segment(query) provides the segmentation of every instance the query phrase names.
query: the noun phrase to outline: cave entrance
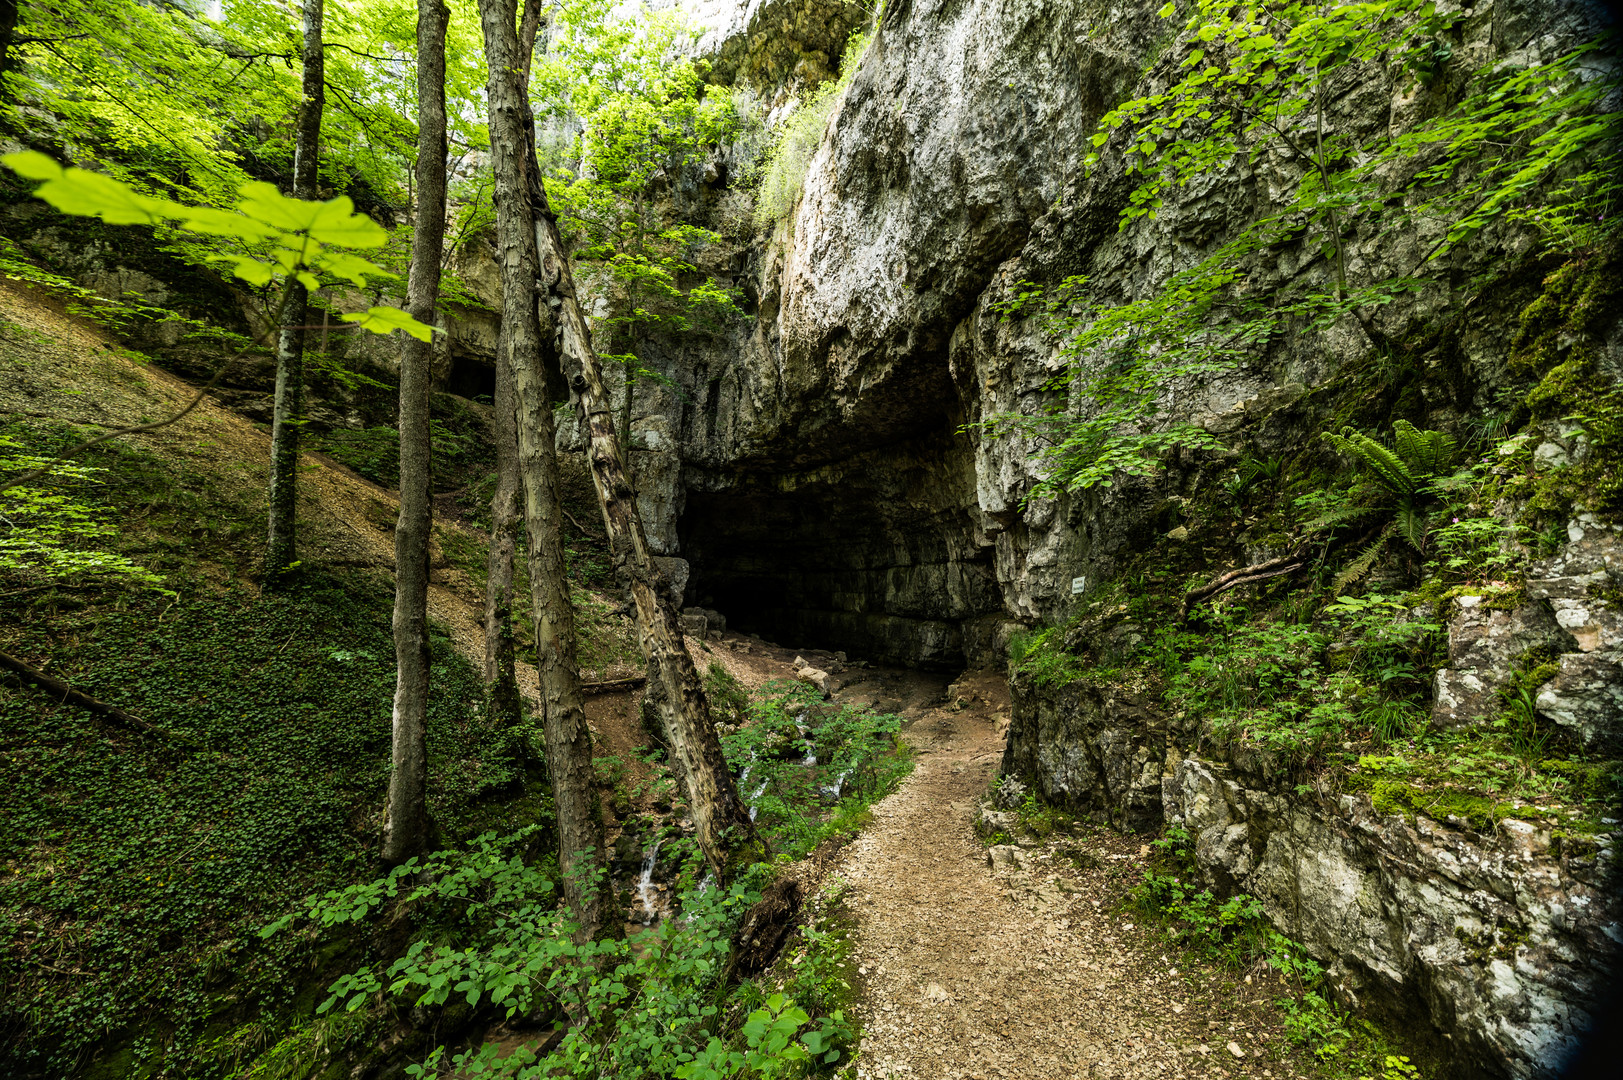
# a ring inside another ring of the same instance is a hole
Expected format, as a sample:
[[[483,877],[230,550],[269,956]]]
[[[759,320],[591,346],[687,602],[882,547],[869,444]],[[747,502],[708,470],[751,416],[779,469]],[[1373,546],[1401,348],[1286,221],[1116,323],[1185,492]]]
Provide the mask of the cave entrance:
[[[689,486],[679,530],[682,551],[691,568],[686,602],[720,610],[732,626],[787,647],[838,650],[873,661],[953,671],[987,659],[1002,606],[990,545],[975,540],[973,465],[963,441],[944,436],[867,453],[840,463],[800,473],[700,479]]]

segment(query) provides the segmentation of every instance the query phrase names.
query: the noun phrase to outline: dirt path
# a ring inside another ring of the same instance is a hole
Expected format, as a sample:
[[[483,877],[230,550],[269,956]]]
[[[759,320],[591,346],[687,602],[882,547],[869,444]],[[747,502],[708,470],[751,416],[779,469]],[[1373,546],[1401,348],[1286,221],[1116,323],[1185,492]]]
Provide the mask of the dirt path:
[[[866,1080],[908,1077],[920,1080],[1212,1076],[1294,1077],[1256,993],[1226,991],[1225,980],[1252,982],[1236,973],[1180,972],[1160,940],[1115,910],[1125,882],[1138,875],[1142,841],[1104,833],[1075,842],[1009,851],[995,872],[971,827],[977,798],[984,794],[1002,752],[1008,705],[1006,685],[996,676],[980,675],[955,684],[966,708],[934,708],[912,726],[910,739],[920,754],[917,769],[901,788],[874,808],[875,822],[849,847],[834,874],[847,882],[858,925],[855,959],[865,990],[861,1019],[866,1026],[856,1075]],[[1084,870],[1063,855],[1066,850],[1079,854]]]

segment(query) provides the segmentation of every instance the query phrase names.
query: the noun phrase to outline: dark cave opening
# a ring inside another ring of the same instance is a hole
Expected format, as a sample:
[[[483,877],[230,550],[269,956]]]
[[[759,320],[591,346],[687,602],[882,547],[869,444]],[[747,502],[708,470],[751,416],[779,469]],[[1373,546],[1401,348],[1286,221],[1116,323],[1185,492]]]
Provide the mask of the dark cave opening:
[[[788,647],[842,650],[855,657],[941,670],[958,669],[983,659],[1003,610],[990,544],[977,540],[973,514],[974,487],[965,445],[949,435],[866,453],[838,464],[802,473],[731,477],[690,485],[679,529],[682,551],[690,566],[687,601],[721,611],[733,627]]]

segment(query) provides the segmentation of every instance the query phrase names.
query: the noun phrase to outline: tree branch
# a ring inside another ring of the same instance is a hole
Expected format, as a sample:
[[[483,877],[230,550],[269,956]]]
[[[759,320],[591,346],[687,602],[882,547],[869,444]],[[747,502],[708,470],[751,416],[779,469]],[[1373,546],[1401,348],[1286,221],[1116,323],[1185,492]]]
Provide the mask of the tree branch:
[[[1256,565],[1238,568],[1220,575],[1206,584],[1186,593],[1180,609],[1180,621],[1186,618],[1191,609],[1203,601],[1228,589],[1295,572],[1304,565],[1296,551]]]

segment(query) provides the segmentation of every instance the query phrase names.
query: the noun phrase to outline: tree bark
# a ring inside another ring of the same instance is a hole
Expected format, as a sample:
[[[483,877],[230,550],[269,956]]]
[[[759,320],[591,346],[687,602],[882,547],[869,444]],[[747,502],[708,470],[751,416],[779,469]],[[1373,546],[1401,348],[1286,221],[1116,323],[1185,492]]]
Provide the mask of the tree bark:
[[[493,716],[501,722],[514,723],[521,719],[522,706],[517,688],[515,668],[515,646],[512,619],[514,561],[520,510],[517,437],[512,374],[506,358],[511,352],[509,337],[511,321],[503,318],[499,332],[494,401],[494,437],[496,453],[497,479],[491,506],[491,539],[487,563],[484,671]]]
[[[512,611],[514,560],[520,511],[517,437],[512,369],[505,360],[511,349],[509,334],[514,321],[504,318],[500,323],[493,400],[497,478],[491,506],[491,541],[487,562],[484,675],[493,716],[501,722],[516,723],[522,718],[522,704],[517,686]],[[519,93],[527,95],[529,67],[540,22],[540,0],[526,0],[518,38],[518,63]]]
[[[397,662],[397,678],[392,721],[392,763],[381,858],[395,866],[427,850],[431,827],[427,804],[426,716],[430,674],[430,651],[427,623],[432,466],[429,408],[434,343],[403,334],[399,391],[400,505],[395,536],[396,592],[392,623]],[[445,40],[449,11],[443,0],[418,0],[417,49],[418,134],[415,174],[417,196],[407,294],[408,312],[418,322],[434,325],[443,254],[446,206]]]
[[[511,370],[517,423],[519,474],[524,495],[529,573],[546,748],[558,821],[559,860],[565,883],[564,900],[576,914],[582,940],[595,936],[604,919],[605,897],[581,879],[602,862],[603,836],[593,785],[591,736],[585,719],[575,647],[574,611],[569,595],[562,547],[554,421],[547,390],[536,298],[538,265],[529,191],[538,181],[531,142],[530,119],[514,0],[480,0],[489,74],[488,95],[497,216],[497,241],[503,280],[503,325],[508,354],[497,359]]]
[[[675,606],[653,562],[616,431],[611,399],[579,305],[561,240],[537,176],[535,226],[537,247],[550,295],[543,302],[557,311],[563,359],[589,445],[588,455],[619,579],[630,584],[641,644],[650,669],[648,694],[657,707],[666,736],[682,775],[700,848],[719,881],[726,882],[766,853],[724,759],[697,668],[687,650]]]
[[[303,401],[303,355],[308,296],[302,283],[290,282],[277,344],[277,370],[273,415],[268,524],[264,572],[265,583],[274,589],[285,579],[296,560],[296,483]],[[296,199],[318,198],[317,164],[324,95],[323,22],[325,0],[302,0],[302,97],[296,123],[292,194]]]

